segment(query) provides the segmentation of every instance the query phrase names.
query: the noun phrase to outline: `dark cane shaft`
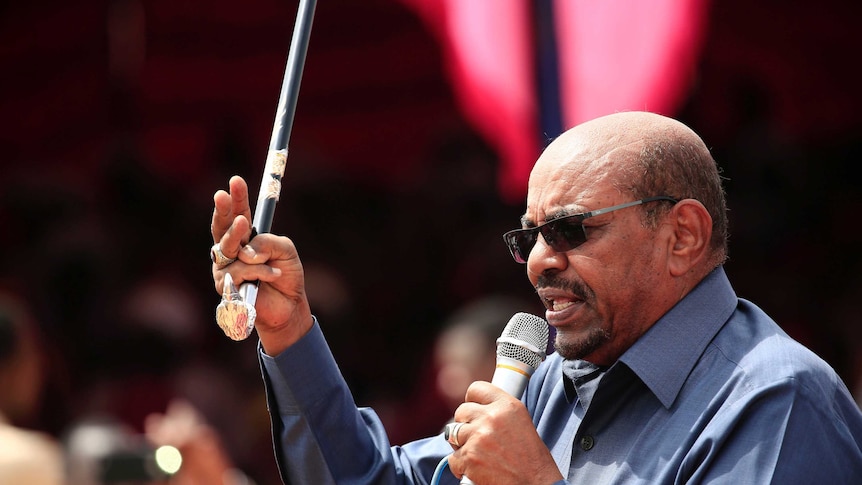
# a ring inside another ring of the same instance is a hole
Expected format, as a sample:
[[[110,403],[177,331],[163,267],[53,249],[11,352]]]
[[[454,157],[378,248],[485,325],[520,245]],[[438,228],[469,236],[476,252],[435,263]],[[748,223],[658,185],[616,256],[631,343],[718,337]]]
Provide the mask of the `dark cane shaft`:
[[[300,0],[282,85],[263,177],[253,219],[253,228],[256,233],[270,233],[276,205],[279,198],[287,157],[288,145],[295,114],[300,84],[310,36],[316,0]],[[258,282],[244,282],[239,289],[240,300],[245,307],[249,334],[254,323],[254,306],[256,302]]]
[[[302,74],[308,47],[316,0],[300,0],[296,22],[291,43],[267,157],[267,162],[254,215],[253,224],[258,234],[270,232],[275,208],[279,195],[287,154],[288,145],[294,119]]]

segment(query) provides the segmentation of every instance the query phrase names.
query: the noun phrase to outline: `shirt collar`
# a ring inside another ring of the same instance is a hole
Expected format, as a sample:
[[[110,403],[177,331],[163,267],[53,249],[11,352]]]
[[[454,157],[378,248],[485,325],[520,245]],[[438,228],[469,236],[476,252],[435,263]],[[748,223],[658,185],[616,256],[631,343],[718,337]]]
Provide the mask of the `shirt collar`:
[[[627,365],[647,386],[667,409],[671,406],[679,393],[685,381],[710,342],[729,318],[736,307],[738,300],[723,268],[719,266],[705,278],[687,295],[662,317],[622,355],[619,361]]]
[[[616,365],[622,362],[647,386],[667,409],[672,405],[688,376],[708,344],[728,319],[736,307],[737,299],[723,268],[719,267],[702,280],[696,287],[662,317],[622,355]],[[564,374],[564,390],[570,403],[576,396],[576,385]]]

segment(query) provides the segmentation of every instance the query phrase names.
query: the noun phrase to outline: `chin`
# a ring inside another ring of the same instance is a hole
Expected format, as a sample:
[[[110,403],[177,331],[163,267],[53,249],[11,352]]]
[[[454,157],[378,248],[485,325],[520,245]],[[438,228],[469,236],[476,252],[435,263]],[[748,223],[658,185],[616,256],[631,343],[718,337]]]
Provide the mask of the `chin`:
[[[609,344],[611,340],[611,336],[605,329],[597,328],[590,331],[587,335],[583,336],[566,335],[565,331],[558,333],[555,340],[555,349],[565,360],[586,360],[598,364],[594,359],[599,356],[601,350]]]

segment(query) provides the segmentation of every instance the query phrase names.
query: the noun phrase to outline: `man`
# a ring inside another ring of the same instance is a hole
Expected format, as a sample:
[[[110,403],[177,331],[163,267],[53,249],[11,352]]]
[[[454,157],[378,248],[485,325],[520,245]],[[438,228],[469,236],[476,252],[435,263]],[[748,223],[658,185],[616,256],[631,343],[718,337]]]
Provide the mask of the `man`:
[[[862,414],[839,378],[825,362],[794,341],[754,304],[737,298],[721,266],[727,256],[727,225],[724,196],[717,168],[701,138],[681,123],[652,113],[627,112],[602,117],[566,131],[545,150],[531,172],[523,228],[504,236],[515,260],[526,264],[527,275],[547,309],[546,320],[556,328],[556,350],[532,376],[522,402],[485,381],[472,384],[453,418],[462,425],[451,430],[448,442],[443,435],[392,448],[380,423],[369,409],[356,409],[306,300],[301,263],[290,239],[264,233],[250,241],[250,214],[245,183],[236,176],[230,183],[230,193],[217,191],[211,232],[225,256],[240,259],[224,268],[212,267],[218,292],[228,271],[236,282],[260,279],[256,327],[260,340],[260,357],[272,415],[276,450],[284,479],[289,483],[427,483],[442,459],[451,453],[442,483],[456,483],[463,474],[477,484],[642,483],[862,483]]]

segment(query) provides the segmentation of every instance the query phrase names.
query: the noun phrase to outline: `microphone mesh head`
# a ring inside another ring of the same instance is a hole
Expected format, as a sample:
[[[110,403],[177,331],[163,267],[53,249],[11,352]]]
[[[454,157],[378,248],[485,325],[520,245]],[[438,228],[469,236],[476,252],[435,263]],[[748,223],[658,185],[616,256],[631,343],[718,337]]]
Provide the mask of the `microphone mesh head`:
[[[539,317],[528,313],[518,312],[510,319],[497,342],[497,356],[510,358],[528,365],[535,370],[545,357],[545,350],[548,344],[549,331],[547,322]]]

